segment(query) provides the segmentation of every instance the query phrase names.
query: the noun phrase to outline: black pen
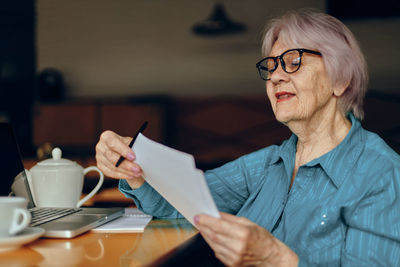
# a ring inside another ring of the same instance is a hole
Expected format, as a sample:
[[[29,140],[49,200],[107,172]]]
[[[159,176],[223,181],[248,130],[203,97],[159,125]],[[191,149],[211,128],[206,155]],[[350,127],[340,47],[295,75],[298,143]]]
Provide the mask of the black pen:
[[[131,141],[129,145],[130,148],[131,146],[131,149],[138,135],[144,131],[148,123],[148,121],[145,121],[141,127],[139,129]],[[118,167],[125,159],[122,155],[117,162],[115,166],[116,167]]]

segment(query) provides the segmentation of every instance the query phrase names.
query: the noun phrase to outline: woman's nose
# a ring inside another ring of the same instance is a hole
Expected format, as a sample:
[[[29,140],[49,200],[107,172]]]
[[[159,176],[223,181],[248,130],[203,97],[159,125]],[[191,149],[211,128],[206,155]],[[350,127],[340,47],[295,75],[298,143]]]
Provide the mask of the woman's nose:
[[[276,83],[274,84],[281,82],[279,81],[284,81],[288,79],[288,75],[290,75],[283,70],[281,62],[280,61],[276,69],[270,74],[270,78],[271,82]]]

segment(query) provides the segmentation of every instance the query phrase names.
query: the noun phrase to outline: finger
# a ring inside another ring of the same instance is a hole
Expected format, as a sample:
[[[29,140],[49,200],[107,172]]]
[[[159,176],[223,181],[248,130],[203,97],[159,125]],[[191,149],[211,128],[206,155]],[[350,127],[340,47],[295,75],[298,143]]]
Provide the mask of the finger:
[[[227,248],[230,252],[231,250],[234,255],[241,255],[249,244],[253,227],[256,224],[249,225],[247,221],[243,221],[246,223],[242,223],[243,219],[242,218],[227,214],[221,214],[221,219],[214,218],[210,216],[205,215],[201,215],[200,219],[205,221],[205,223],[198,227],[201,232],[206,234],[209,239],[213,240],[213,242]]]
[[[205,214],[198,214],[195,216],[195,220],[196,226],[202,227],[200,226],[206,226],[210,227],[211,226],[219,223],[221,219],[216,217]]]
[[[119,165],[118,169],[122,169],[133,174],[133,176],[138,177],[143,175],[141,167],[137,164],[138,163],[128,161],[124,161]]]
[[[253,222],[244,217],[237,216],[230,214],[222,212],[220,212],[221,218],[227,221],[235,223],[243,224],[248,225],[253,224]]]
[[[108,139],[103,137],[105,135],[102,135],[101,139],[97,145],[96,146],[96,161],[101,161],[105,163],[107,161],[114,165],[121,156],[121,155],[119,152],[115,151],[109,147],[106,140],[103,139]]]
[[[118,157],[117,154],[109,150],[101,150],[104,148],[97,148],[96,154],[95,159],[96,157],[96,161],[99,166],[104,165],[108,167],[112,166],[110,165],[115,165],[114,161],[113,159]]]
[[[107,168],[108,171],[115,172],[120,172],[126,174],[124,175],[133,176],[140,176],[141,174],[141,168],[135,163],[128,161],[123,161],[123,163],[118,167],[115,166],[115,161],[112,159],[116,157],[111,157],[111,159],[108,157],[103,156],[105,155],[98,155],[100,154],[96,155],[96,161],[98,166],[101,170],[107,174],[105,169],[102,168]]]
[[[220,218],[215,217],[205,214],[200,214],[195,217],[198,217],[200,223],[207,224],[217,224],[221,221],[218,221],[222,219],[228,222],[237,223],[241,223],[250,224],[254,223],[244,217],[241,217],[227,213],[223,212],[219,212],[220,216]]]
[[[113,178],[127,178],[129,179],[142,176],[142,171],[139,165],[131,161],[125,160],[118,166],[120,167],[115,167],[115,162],[121,157],[116,153],[109,149],[103,152],[104,146],[99,146],[97,149],[96,159],[98,167],[102,170],[104,174]]]
[[[222,236],[221,236],[210,228],[205,228],[200,231],[200,232],[202,236],[206,239],[207,243],[214,248],[219,248],[223,250],[228,251],[229,251],[228,247],[223,244],[225,243],[221,242],[221,240]],[[223,249],[222,248],[223,246]]]
[[[205,235],[215,243],[217,243],[228,247],[235,248],[238,246],[235,244],[237,241],[237,232],[242,231],[238,224],[234,222],[227,221],[222,218],[217,218],[207,215],[203,214],[201,215],[197,215],[195,219],[196,225],[201,233]],[[226,228],[230,229],[229,232]]]
[[[99,161],[98,160],[97,165],[102,172],[107,176],[113,178],[119,179],[123,179],[125,178],[130,179],[135,178],[135,177],[132,171],[128,171],[124,169],[120,168],[116,168],[114,165],[109,163],[108,161],[104,162]]]
[[[114,151],[118,151],[122,157],[123,156],[126,160],[132,161],[135,159],[135,155],[132,149],[129,145],[129,144],[132,139],[131,137],[125,137],[117,136],[119,141],[119,142],[116,141],[111,143],[110,146]]]
[[[223,263],[228,266],[232,265],[231,263],[233,262],[232,258],[232,254],[229,250],[222,246],[214,242],[205,235],[202,233],[201,233],[203,237],[213,251],[216,257],[217,258]]]
[[[96,161],[102,163],[108,167],[108,168],[112,169],[111,165],[115,166],[117,161],[118,161],[121,156],[120,154],[103,145],[99,143],[97,147],[96,148]],[[140,168],[138,168],[137,164],[135,164],[128,160],[124,160],[120,165],[122,170],[123,169],[124,169],[129,172],[137,172],[137,173],[141,172]]]
[[[115,165],[121,155],[118,153],[108,148],[102,147],[97,149],[96,158],[97,161],[108,162],[112,165]]]
[[[101,134],[100,139],[98,145],[99,145],[99,149],[102,153],[106,155],[111,155],[106,153],[109,151],[113,152],[117,154],[117,161],[120,155],[121,156],[128,160],[133,161],[135,157],[135,156],[132,150],[128,145],[130,141],[133,138],[127,137],[122,137],[111,131],[106,131]]]
[[[230,215],[229,220],[225,219],[229,214],[224,213],[220,213],[221,217],[222,218],[218,218],[204,214],[200,214],[196,216],[196,224],[199,228],[199,230],[206,228],[212,229],[213,231],[222,235],[229,235],[236,232],[238,228],[242,225],[236,221],[240,218],[232,215]]]
[[[231,265],[241,264],[244,262],[257,263],[263,260],[277,249],[273,249],[275,239],[267,230],[244,218],[238,217],[225,213],[221,213],[221,218],[216,218],[206,215],[199,215],[197,219],[200,222],[198,227],[200,231],[212,245],[214,251],[218,252],[224,255],[224,260]]]

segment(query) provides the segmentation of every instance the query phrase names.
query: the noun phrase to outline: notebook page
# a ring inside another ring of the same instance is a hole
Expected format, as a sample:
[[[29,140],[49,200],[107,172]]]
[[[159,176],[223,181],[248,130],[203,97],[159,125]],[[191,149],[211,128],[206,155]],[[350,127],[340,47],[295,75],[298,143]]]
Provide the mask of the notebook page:
[[[121,217],[91,230],[91,231],[95,232],[110,233],[135,233],[135,232],[139,233],[144,231],[147,224],[151,221],[152,217],[151,215],[148,215],[136,208],[125,208],[125,214]]]

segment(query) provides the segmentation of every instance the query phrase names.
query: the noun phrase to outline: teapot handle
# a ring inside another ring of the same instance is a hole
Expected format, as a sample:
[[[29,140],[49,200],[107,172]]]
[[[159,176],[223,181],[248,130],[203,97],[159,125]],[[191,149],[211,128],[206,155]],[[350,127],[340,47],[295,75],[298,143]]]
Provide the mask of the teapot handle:
[[[83,198],[77,203],[77,207],[79,207],[89,199],[94,196],[94,195],[101,187],[104,181],[104,176],[102,172],[96,167],[94,166],[89,167],[85,168],[83,172],[85,176],[88,172],[93,171],[97,171],[99,174],[99,181],[93,190],[87,195]]]

